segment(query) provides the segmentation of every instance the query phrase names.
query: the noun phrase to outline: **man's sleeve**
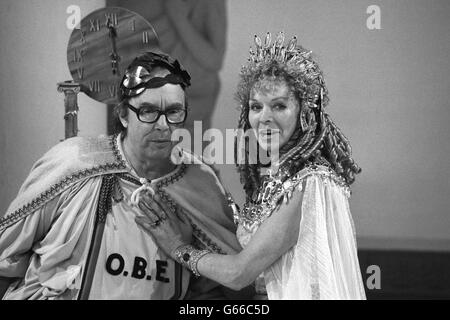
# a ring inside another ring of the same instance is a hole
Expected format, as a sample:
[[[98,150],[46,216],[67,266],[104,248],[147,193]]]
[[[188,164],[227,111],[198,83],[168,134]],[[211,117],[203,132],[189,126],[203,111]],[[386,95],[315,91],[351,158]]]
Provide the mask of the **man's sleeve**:
[[[48,231],[52,222],[56,218],[58,203],[62,196],[57,196],[46,204],[35,211],[30,213],[24,218],[19,220],[11,225],[6,227],[0,231],[0,278],[21,278],[25,275],[34,244],[42,239]]]

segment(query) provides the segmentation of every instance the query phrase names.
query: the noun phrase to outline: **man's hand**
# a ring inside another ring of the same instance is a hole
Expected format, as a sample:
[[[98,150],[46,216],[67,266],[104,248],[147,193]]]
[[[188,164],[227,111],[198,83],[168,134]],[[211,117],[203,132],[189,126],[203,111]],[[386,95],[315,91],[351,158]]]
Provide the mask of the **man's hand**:
[[[168,206],[163,202],[159,196],[155,194],[152,198],[148,193],[141,195],[139,206],[143,214],[136,217],[135,220],[139,226],[143,228],[157,243],[160,248],[167,254],[173,258],[175,258],[173,251],[181,245],[190,244],[192,240],[192,227],[188,219],[184,216],[182,212],[178,212],[179,216],[172,212]]]

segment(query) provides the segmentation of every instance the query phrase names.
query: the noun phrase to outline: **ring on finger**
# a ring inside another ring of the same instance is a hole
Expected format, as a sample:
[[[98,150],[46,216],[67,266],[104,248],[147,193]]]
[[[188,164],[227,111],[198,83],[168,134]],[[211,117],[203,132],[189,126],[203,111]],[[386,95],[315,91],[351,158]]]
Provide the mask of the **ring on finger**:
[[[151,228],[155,228],[155,227],[159,226],[162,221],[161,218],[160,220],[156,220],[155,222],[149,224]]]

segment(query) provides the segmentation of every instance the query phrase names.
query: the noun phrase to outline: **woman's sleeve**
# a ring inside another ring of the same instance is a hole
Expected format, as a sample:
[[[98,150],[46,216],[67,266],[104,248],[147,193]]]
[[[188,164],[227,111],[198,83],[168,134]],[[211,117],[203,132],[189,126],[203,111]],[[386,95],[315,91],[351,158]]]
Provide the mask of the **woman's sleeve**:
[[[298,214],[302,217],[299,221],[298,238],[296,245],[287,252],[264,273],[269,299],[364,299],[365,295],[358,261],[355,234],[346,192],[331,179],[318,175],[310,175],[302,183],[303,195],[301,204],[298,208]]]

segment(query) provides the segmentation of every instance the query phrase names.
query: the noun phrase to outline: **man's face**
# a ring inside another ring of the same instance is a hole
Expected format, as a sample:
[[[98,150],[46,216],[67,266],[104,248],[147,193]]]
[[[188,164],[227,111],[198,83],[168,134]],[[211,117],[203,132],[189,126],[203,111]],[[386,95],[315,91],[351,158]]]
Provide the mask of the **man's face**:
[[[133,111],[129,110],[127,119],[121,119],[122,123],[127,127],[127,133],[124,143],[126,143],[133,154],[142,160],[153,159],[170,159],[171,150],[178,142],[171,142],[171,135],[174,130],[183,126],[183,124],[170,124],[164,115],[160,116],[157,122],[151,123],[147,123],[141,122]],[[147,89],[139,96],[130,99],[129,104],[137,109],[146,108],[164,110],[185,109],[185,94],[180,85],[166,84],[158,88]],[[170,72],[163,70],[155,76],[163,77]]]

